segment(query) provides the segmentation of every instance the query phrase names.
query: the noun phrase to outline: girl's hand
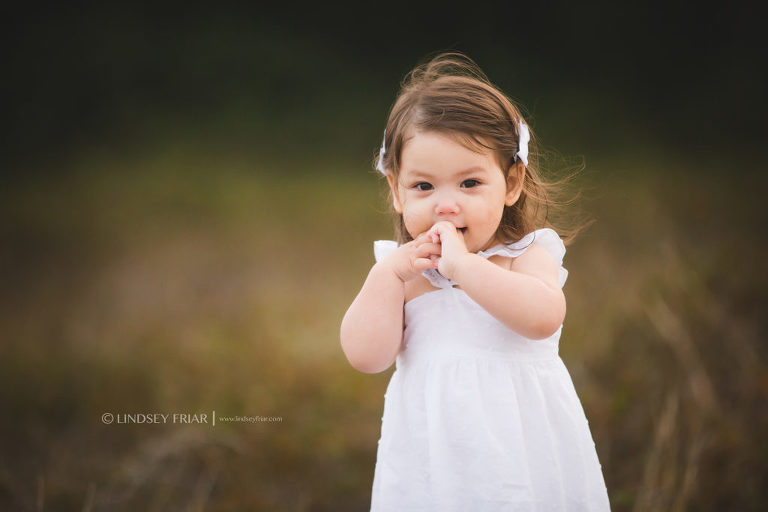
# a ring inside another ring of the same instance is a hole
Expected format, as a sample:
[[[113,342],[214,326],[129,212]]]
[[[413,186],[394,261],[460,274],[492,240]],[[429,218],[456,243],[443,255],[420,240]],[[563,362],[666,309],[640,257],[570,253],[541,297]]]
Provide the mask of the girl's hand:
[[[400,280],[404,282],[411,280],[418,276],[425,270],[429,268],[437,268],[437,261],[441,252],[441,248],[440,244],[433,242],[431,237],[426,232],[421,234],[415,239],[399,247],[384,259],[381,263],[390,267]]]
[[[438,271],[446,278],[453,279],[454,274],[457,262],[468,253],[464,239],[464,234],[457,230],[454,224],[448,221],[440,221],[427,231],[428,236],[434,241],[439,241],[441,246],[440,256],[438,259]]]

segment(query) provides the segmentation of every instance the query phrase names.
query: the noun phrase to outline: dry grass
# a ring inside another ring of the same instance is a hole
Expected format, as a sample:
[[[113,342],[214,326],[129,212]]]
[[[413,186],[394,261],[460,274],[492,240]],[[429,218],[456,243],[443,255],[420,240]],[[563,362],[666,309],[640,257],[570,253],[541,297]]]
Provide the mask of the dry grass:
[[[0,467],[0,507],[15,510],[359,510],[367,508],[385,387],[389,373],[373,376],[353,372],[337,345],[338,324],[372,262],[371,241],[392,236],[375,178],[365,173],[335,173],[330,165],[305,174],[259,164],[186,161],[173,155],[139,163],[87,162],[76,176],[17,185],[5,194],[2,218],[3,338],[0,359],[3,416]],[[644,175],[627,164],[616,174],[617,164],[598,168],[587,208],[598,221],[567,254],[569,311],[560,348],[589,417],[614,510],[757,510],[765,500],[768,372],[765,341],[765,280],[760,266],[766,243],[755,236],[764,208],[749,195],[758,184],[699,176],[694,187],[685,172]],[[104,425],[102,413],[191,413],[216,411],[218,415],[282,416],[281,423],[220,423],[216,425]],[[722,208],[724,196],[741,198],[733,207]]]

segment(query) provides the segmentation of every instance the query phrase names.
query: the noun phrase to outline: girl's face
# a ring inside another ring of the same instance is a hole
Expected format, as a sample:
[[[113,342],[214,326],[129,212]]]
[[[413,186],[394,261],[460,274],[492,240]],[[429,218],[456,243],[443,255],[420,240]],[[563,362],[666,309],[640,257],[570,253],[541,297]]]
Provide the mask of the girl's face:
[[[387,176],[393,195],[395,210],[403,215],[404,224],[411,237],[415,238],[439,221],[450,221],[462,232],[468,251],[473,252],[486,249],[498,243],[495,234],[501,220],[504,207],[513,205],[519,199],[524,171],[523,165],[515,165],[510,171],[510,182],[513,186],[508,185],[492,151],[477,153],[465,147],[447,136],[434,132],[416,132],[403,146],[401,158],[401,170],[396,184],[391,174]]]

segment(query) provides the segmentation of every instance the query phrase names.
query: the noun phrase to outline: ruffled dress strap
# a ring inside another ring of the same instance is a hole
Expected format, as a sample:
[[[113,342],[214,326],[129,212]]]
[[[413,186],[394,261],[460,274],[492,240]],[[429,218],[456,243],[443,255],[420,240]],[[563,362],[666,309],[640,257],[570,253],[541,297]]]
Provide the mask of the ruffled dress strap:
[[[398,242],[391,240],[378,240],[374,242],[374,251],[375,261],[378,262],[385,258],[385,257],[398,248]]]
[[[566,250],[564,244],[557,233],[552,228],[542,228],[530,233],[526,235],[518,241],[510,244],[500,244],[490,248],[485,251],[479,251],[478,254],[486,258],[495,255],[501,255],[507,257],[515,258],[523,254],[534,243],[544,248],[550,255],[558,265],[559,283],[562,289],[567,279],[568,272],[563,266],[563,261]]]
[[[560,287],[564,286],[568,273],[562,265],[566,249],[558,234],[550,228],[543,228],[528,234],[518,241],[510,244],[500,244],[483,251],[479,251],[477,254],[487,259],[491,256],[498,255],[515,258],[523,254],[531,245],[535,243],[543,247],[552,257],[559,266],[559,279]],[[434,286],[438,288],[450,288],[457,284],[454,280],[446,278],[435,269],[429,268],[421,274]],[[376,261],[380,261],[393,251],[398,248],[397,242],[390,240],[376,240],[374,244],[374,253]]]

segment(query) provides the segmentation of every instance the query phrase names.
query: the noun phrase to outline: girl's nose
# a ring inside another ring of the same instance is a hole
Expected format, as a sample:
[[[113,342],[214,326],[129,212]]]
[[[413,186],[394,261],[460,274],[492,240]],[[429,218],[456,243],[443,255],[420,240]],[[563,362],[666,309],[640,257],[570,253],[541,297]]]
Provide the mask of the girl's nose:
[[[452,194],[442,194],[438,197],[434,212],[438,215],[453,214],[459,213],[459,207],[458,203],[455,198]]]

